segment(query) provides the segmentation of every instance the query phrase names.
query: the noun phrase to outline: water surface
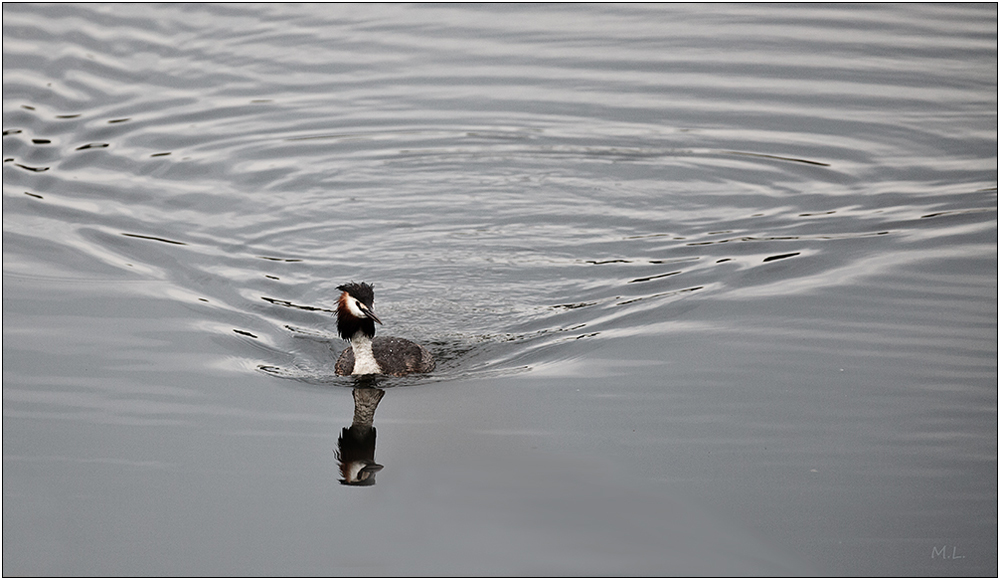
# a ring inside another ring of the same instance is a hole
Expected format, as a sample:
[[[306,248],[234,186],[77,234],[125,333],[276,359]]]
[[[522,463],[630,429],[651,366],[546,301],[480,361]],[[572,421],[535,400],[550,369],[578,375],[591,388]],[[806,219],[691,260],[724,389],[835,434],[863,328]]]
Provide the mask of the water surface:
[[[997,575],[997,14],[995,5],[807,6],[59,5],[4,5],[3,321],[4,575]],[[425,343],[440,361],[432,375],[360,382],[334,375],[336,287],[350,280],[373,282],[382,332]],[[347,486],[336,456],[367,457],[381,467],[364,486]]]

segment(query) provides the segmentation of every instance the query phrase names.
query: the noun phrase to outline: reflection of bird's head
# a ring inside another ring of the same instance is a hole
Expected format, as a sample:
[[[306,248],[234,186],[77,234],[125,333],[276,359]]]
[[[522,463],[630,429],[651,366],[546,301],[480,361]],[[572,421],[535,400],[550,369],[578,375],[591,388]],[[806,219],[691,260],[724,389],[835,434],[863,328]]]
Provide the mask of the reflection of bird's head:
[[[338,447],[335,451],[335,456],[339,463],[339,469],[342,477],[339,482],[344,485],[363,486],[375,485],[375,474],[384,467],[374,461],[376,435],[376,431],[374,427],[355,425],[349,428],[343,428],[337,443]]]
[[[338,287],[342,292],[338,300],[336,311],[338,331],[342,339],[349,340],[360,330],[371,339],[375,334],[375,322],[381,324],[381,320],[373,313],[374,291],[372,286],[364,282],[360,283],[352,282]]]
[[[367,486],[375,485],[375,474],[385,466],[372,462],[358,461],[357,462],[345,463],[341,463],[341,472],[344,478],[339,481],[344,485]]]

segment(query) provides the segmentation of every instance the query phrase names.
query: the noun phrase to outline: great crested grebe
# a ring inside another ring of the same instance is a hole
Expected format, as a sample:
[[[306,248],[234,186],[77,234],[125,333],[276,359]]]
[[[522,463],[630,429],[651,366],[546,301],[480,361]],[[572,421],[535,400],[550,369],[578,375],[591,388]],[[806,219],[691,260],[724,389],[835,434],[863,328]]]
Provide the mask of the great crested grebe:
[[[350,341],[351,346],[344,350],[335,364],[335,370],[337,375],[355,375],[386,374],[400,376],[411,373],[424,373],[432,371],[435,366],[433,356],[423,347],[411,341],[395,337],[375,337],[375,323],[383,324],[373,312],[374,293],[373,287],[366,283],[351,283],[337,287],[342,291],[336,310],[338,331],[341,338]]]

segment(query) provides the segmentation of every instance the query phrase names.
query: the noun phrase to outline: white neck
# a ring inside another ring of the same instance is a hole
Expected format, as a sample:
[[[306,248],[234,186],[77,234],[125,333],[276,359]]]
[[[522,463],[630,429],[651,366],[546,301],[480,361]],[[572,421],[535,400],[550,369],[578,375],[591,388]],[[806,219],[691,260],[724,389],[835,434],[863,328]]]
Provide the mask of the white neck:
[[[351,375],[380,374],[382,371],[375,359],[372,348],[372,341],[364,332],[359,330],[351,339],[355,361]]]

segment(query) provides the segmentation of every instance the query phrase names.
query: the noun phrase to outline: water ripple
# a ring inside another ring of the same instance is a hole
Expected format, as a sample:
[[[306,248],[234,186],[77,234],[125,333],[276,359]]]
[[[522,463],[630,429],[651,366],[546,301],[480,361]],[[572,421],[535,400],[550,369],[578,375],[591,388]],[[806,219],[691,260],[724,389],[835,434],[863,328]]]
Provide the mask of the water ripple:
[[[992,42],[966,10],[866,8],[862,18],[838,6],[773,13],[735,7],[693,15],[671,6],[583,12],[555,7],[526,7],[534,17],[511,32],[499,7],[406,7],[304,12],[290,7],[157,6],[156,17],[128,7],[38,6],[48,17],[41,27],[28,9],[5,8],[5,233],[67,246],[105,265],[153,276],[258,322],[228,325],[244,337],[280,337],[289,323],[328,327],[335,285],[350,277],[379,281],[390,318],[408,323],[399,330],[429,340],[442,336],[445,350],[484,349],[483,336],[520,336],[506,355],[490,355],[502,367],[557,335],[601,341],[609,331],[642,333],[673,316],[680,300],[818,291],[875,256],[896,256],[903,265],[930,240],[977,235],[995,221],[995,146],[995,134],[983,133],[966,111],[989,96],[989,64],[980,57]],[[115,235],[175,247],[170,253],[111,241]],[[723,59],[715,51],[721,42],[741,46]],[[798,45],[801,59],[780,58],[789,43]],[[602,18],[602,36],[593,36],[591,18]],[[712,30],[712,50],[706,49],[703,30]],[[943,220],[972,220],[964,230]]]

